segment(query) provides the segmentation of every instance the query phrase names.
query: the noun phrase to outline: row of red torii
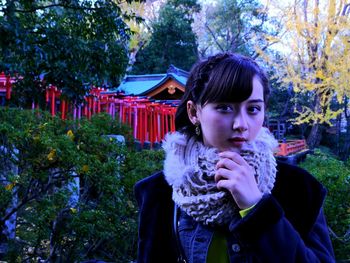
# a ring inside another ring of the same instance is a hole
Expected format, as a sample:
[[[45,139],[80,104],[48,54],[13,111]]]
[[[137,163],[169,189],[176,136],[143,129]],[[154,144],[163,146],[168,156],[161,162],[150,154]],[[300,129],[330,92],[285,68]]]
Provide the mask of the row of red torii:
[[[65,100],[62,95],[62,91],[53,85],[49,85],[46,90],[46,99],[51,115],[56,116],[59,112],[62,119],[70,118],[76,120],[85,117],[90,119],[92,115],[105,112],[111,115],[113,119],[116,119],[132,127],[134,138],[138,140],[143,144],[146,140],[152,144],[156,142],[161,142],[166,133],[175,131],[175,123],[176,101],[171,102],[165,101],[154,101],[146,97],[130,96],[125,96],[115,93],[110,92],[106,89],[97,87],[93,87],[85,98],[85,102],[80,105]],[[11,99],[12,85],[16,80],[1,72],[0,75],[0,96],[2,93],[7,101]],[[32,109],[39,108],[38,104],[32,102]]]
[[[46,90],[46,101],[50,106],[51,115],[54,117],[59,109],[62,119],[71,118],[75,120],[84,117],[90,119],[92,115],[104,112],[110,114],[113,119],[117,119],[122,122],[129,125],[133,130],[133,137],[143,143],[148,140],[150,143],[161,142],[167,132],[175,132],[175,122],[176,104],[167,102],[150,100],[149,98],[136,96],[120,96],[120,94],[108,92],[105,88],[93,87],[90,92],[85,98],[85,103],[78,105],[74,105],[74,103],[70,103],[62,98],[62,92],[54,86],[49,86]],[[36,108],[35,103],[31,107]]]

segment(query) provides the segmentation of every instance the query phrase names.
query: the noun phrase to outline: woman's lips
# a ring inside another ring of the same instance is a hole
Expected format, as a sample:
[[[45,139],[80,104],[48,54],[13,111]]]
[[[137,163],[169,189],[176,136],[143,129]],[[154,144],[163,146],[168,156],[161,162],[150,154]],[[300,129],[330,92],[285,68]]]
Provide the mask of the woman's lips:
[[[247,141],[245,138],[239,137],[235,137],[230,139],[229,138],[229,142],[230,142],[232,146],[239,148],[241,148],[243,144]]]

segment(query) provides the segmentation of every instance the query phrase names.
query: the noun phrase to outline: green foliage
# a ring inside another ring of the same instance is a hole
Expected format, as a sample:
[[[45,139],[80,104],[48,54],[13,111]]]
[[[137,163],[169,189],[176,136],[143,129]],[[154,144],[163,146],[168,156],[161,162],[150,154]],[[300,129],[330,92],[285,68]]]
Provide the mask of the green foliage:
[[[162,170],[164,156],[164,152],[160,150],[155,151],[153,150],[144,150],[139,152],[132,151],[128,151],[125,157],[125,161],[121,169],[121,173],[124,175],[122,179],[122,183],[125,188],[125,197],[126,203],[129,208],[129,213],[124,214],[130,219],[128,222],[128,241],[124,243],[126,244],[125,250],[126,254],[135,256],[132,258],[136,259],[137,246],[138,230],[138,207],[134,195],[134,186],[136,182],[146,177],[151,175],[157,171]],[[125,237],[121,237],[121,240],[125,239]]]
[[[28,106],[34,101],[44,105],[44,92],[47,84],[52,84],[63,90],[64,95],[71,100],[80,102],[91,85],[99,85],[106,84],[115,85],[119,83],[119,77],[123,75],[127,64],[126,50],[130,31],[123,20],[131,17],[123,13],[117,3],[111,0],[104,0],[92,1],[88,0],[78,1],[39,1],[17,0],[19,1],[7,1],[0,3],[0,72],[4,70],[19,78],[15,88],[14,101],[22,106]]]
[[[170,64],[185,70],[189,70],[198,57],[197,52],[197,44],[196,37],[192,30],[193,14],[199,11],[200,7],[196,2],[196,0],[187,1],[181,0],[170,0],[161,7],[158,20],[152,25],[152,36],[149,44],[143,49],[138,52],[136,57],[136,61],[132,70],[133,74],[159,73],[163,73],[169,68]]]
[[[350,260],[350,159],[345,163],[335,158],[329,151],[327,152],[316,149],[314,155],[309,155],[306,160],[300,165],[311,173],[327,188],[328,192],[324,208],[327,220],[331,231],[331,235],[337,260]]]
[[[138,181],[154,173],[154,172],[162,170],[164,157],[164,152],[161,150],[142,150],[144,151],[137,152],[131,151],[127,153],[126,157],[126,161],[122,168],[122,174],[127,174],[129,175],[123,178],[123,183],[126,187],[126,189],[130,190],[129,195],[130,199],[134,199],[133,188],[134,184]]]
[[[2,173],[0,188],[0,230],[4,228],[4,223],[11,213],[17,213],[16,239],[6,240],[6,236],[2,235],[0,241],[9,243],[9,251],[4,260],[11,262],[20,262],[26,259],[33,261],[44,260],[52,262],[79,262],[93,258],[116,262],[126,262],[135,259],[137,240],[137,211],[133,193],[133,185],[138,180],[149,175],[160,168],[161,151],[150,151],[136,152],[104,135],[121,134],[128,138],[131,133],[130,129],[113,120],[107,114],[96,115],[90,120],[83,119],[79,122],[63,121],[44,112],[18,110],[14,109],[0,109],[0,144],[6,151],[0,151],[0,171],[4,170],[10,162],[18,166],[18,173]],[[79,195],[78,199],[72,199],[74,191]],[[73,184],[78,178],[80,183]],[[10,212],[4,208],[10,208]]]

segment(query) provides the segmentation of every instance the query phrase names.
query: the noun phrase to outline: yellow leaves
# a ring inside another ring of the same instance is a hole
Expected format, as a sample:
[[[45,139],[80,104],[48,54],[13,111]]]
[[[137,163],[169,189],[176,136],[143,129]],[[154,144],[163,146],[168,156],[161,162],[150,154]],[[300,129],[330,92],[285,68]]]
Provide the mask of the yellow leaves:
[[[341,112],[341,110],[333,110],[330,106],[336,99],[338,103],[342,102],[345,95],[350,93],[350,76],[349,72],[350,62],[350,45],[348,36],[350,28],[350,20],[346,21],[340,18],[342,9],[341,5],[337,5],[335,0],[331,0],[324,2],[315,1],[294,2],[292,9],[285,11],[283,21],[287,32],[282,41],[288,50],[283,56],[284,63],[282,72],[286,73],[282,81],[287,85],[292,85],[295,92],[300,93],[309,94],[312,98],[307,106],[296,112],[299,115],[294,120],[295,124],[307,123],[311,124],[316,123],[326,123],[331,125],[331,120],[337,117]]]
[[[332,126],[332,124],[329,120],[335,119],[338,115],[342,113],[342,110],[333,111],[328,107],[327,106],[325,112],[316,112],[312,109],[308,107],[303,106],[301,111],[295,110],[293,111],[299,115],[293,120],[291,120],[294,124],[299,125],[305,123],[311,124],[320,123],[320,124],[325,123],[331,126]]]
[[[9,177],[9,181],[8,182],[7,180],[8,184],[4,186],[5,190],[10,191],[14,188],[19,181],[20,176],[18,174],[14,174]]]
[[[83,173],[87,173],[89,170],[89,166],[87,165],[83,165],[81,170]]]
[[[135,33],[139,34],[141,32],[140,27],[138,24],[134,23],[129,23],[129,27],[132,32]]]
[[[51,149],[48,155],[47,154],[47,159],[50,161],[55,161],[56,157],[57,159],[56,153],[56,149]]]
[[[74,139],[74,132],[73,134],[72,130],[68,130],[67,135],[69,138],[69,139],[73,141]]]
[[[325,77],[322,70],[318,69],[316,72],[316,78],[320,79],[321,80],[325,79]]]
[[[8,184],[5,186],[5,190],[10,191],[12,190],[16,183],[15,182],[11,182],[13,183]]]
[[[145,43],[150,39],[151,34],[147,28],[147,27],[144,22],[135,21],[137,20],[131,18],[124,21],[128,26],[133,33],[130,37],[129,46],[129,51],[133,52],[133,51],[137,50]],[[133,2],[124,2],[119,4],[120,7],[125,13],[139,16],[147,19],[146,8],[146,3],[144,2],[139,1],[135,1]]]
[[[280,42],[280,38],[277,37],[272,35],[267,35],[266,33],[265,38],[265,40],[271,43],[274,42]]]
[[[77,209],[75,208],[70,208],[71,213],[76,214],[77,213]]]
[[[314,89],[314,85],[316,84],[310,83],[306,83],[302,86],[306,87],[304,88],[308,90],[308,91],[312,91]]]
[[[310,108],[306,107],[302,107],[302,109],[303,110],[299,111],[295,109],[294,112],[298,114],[298,116],[293,120],[292,120],[294,124],[299,125],[303,123],[312,123],[313,117],[313,112]]]
[[[129,44],[129,49],[132,50],[136,49],[138,47],[140,40],[136,37],[131,37]]]
[[[43,129],[49,124],[47,122],[39,125],[39,129]]]
[[[336,1],[334,0],[329,0],[328,3],[328,21],[331,22],[334,20],[336,13]]]

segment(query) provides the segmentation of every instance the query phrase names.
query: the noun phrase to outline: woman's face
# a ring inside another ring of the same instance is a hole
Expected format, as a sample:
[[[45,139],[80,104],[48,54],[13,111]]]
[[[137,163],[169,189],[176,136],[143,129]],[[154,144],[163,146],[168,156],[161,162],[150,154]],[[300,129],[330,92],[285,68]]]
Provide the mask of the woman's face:
[[[263,89],[258,77],[253,77],[253,89],[249,98],[241,103],[228,103],[224,102],[220,103],[206,103],[203,107],[197,106],[196,114],[197,119],[200,123],[204,145],[217,148],[221,151],[228,150],[239,151],[245,141],[251,141],[255,139],[263,124],[265,109]]]

